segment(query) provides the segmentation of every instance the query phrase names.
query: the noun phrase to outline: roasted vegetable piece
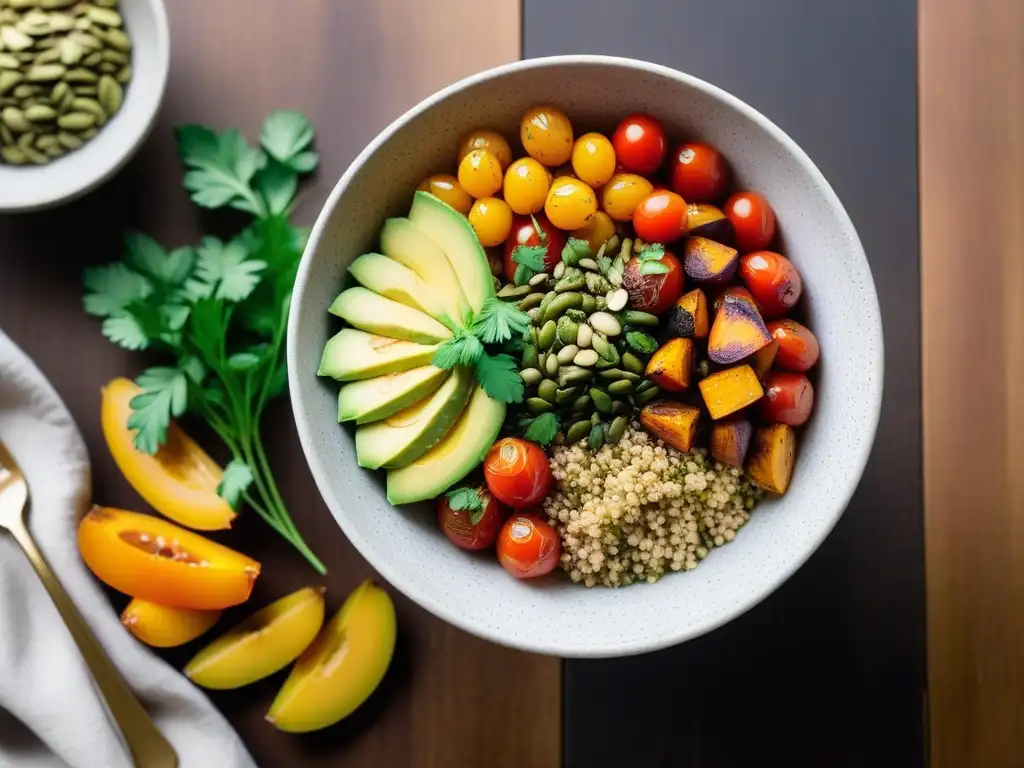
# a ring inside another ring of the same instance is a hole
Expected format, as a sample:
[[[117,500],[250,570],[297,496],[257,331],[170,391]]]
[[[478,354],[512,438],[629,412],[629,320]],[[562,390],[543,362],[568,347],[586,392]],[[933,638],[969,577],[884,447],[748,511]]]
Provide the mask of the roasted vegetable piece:
[[[795,458],[796,440],[793,428],[783,424],[774,424],[756,430],[753,437],[753,449],[747,467],[747,474],[751,481],[763,489],[776,494],[785,494],[790,482]]]
[[[675,305],[665,318],[662,331],[664,338],[679,337],[707,338],[709,332],[708,309],[706,296],[702,290],[698,288],[685,294],[678,299]]]
[[[770,251],[755,251],[741,257],[738,270],[740,276],[755,297],[762,315],[767,319],[777,318],[786,314],[798,301],[802,292],[802,280],[795,266],[786,258],[778,253]]]
[[[817,363],[820,353],[819,344],[814,334],[806,327],[792,319],[783,319],[770,322],[767,326],[779,346],[777,361],[778,367],[795,372],[805,372],[811,368]]]
[[[703,237],[690,236],[684,240],[684,271],[693,280],[704,283],[719,284],[726,283],[735,273],[738,262],[738,250]]]
[[[732,247],[736,241],[732,225],[722,210],[713,205],[701,203],[689,203],[687,207],[688,235],[703,237]]]
[[[696,435],[700,409],[694,406],[672,401],[659,401],[646,406],[641,410],[640,419],[641,425],[648,431],[678,450],[684,452],[691,450]]]
[[[730,295],[726,295],[720,309],[715,316],[708,341],[708,356],[714,362],[721,364],[731,364],[749,356],[771,343],[772,338],[755,306],[745,299]]]
[[[645,369],[645,376],[667,392],[682,392],[690,386],[695,358],[695,342],[690,338],[675,338],[666,342],[652,355]]]
[[[752,424],[744,419],[732,419],[714,424],[710,435],[710,452],[713,459],[742,470],[753,432]]]
[[[720,309],[726,297],[729,296],[745,301],[757,311],[758,307],[755,299],[748,289],[738,285],[730,285],[723,290],[714,297],[711,303],[711,313],[712,317],[716,315]]]
[[[773,370],[765,378],[763,384],[765,396],[759,404],[759,409],[764,420],[795,426],[803,425],[811,415],[814,403],[814,388],[804,374]]]
[[[712,419],[720,419],[744,408],[759,400],[763,395],[763,389],[751,366],[744,364],[713,373],[700,381],[699,388]]]
[[[771,368],[779,348],[778,341],[773,339],[771,343],[757,351],[752,357],[750,364],[759,380],[763,381],[765,376]]]

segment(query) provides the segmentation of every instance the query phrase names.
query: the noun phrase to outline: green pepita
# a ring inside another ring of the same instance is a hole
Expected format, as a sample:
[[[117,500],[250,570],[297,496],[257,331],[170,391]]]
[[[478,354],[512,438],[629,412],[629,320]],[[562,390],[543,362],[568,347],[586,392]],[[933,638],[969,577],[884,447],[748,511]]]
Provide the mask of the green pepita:
[[[635,310],[627,310],[622,315],[623,322],[627,325],[636,325],[654,327],[658,325],[659,321],[657,316],[649,313]]]
[[[20,63],[14,55],[7,53],[0,53],[0,69],[16,70],[20,68]]]
[[[537,367],[538,361],[538,350],[533,344],[526,344],[524,347],[521,359],[521,368],[533,368]]]
[[[64,73],[63,78],[70,83],[95,83],[99,78],[96,73],[88,69],[81,67],[77,67]]]
[[[589,395],[582,395],[574,401],[571,407],[571,411],[574,413],[582,413],[587,411],[590,409],[592,401]]]
[[[609,427],[608,434],[609,442],[616,443],[620,440],[629,424],[629,419],[625,416],[619,416],[614,419]]]
[[[545,350],[549,349],[555,340],[556,332],[556,323],[553,319],[544,323],[540,330],[538,337],[538,342],[540,349]]]
[[[556,354],[549,354],[545,360],[544,369],[548,376],[554,376],[558,374],[559,370],[559,363]]]
[[[501,299],[519,299],[524,297],[531,293],[531,288],[527,285],[517,286],[511,283],[506,285],[497,293],[497,297]]]
[[[609,394],[597,388],[591,388],[589,394],[597,410],[604,413],[610,413],[612,406],[612,399]]]
[[[559,386],[564,387],[582,383],[591,379],[593,374],[590,370],[576,366],[566,366],[559,371],[558,376],[558,382]]]
[[[65,149],[72,150],[79,148],[84,144],[83,140],[73,134],[63,131],[56,133],[58,141]]]
[[[96,116],[85,112],[70,112],[58,117],[57,122],[60,128],[67,130],[82,131],[92,128],[96,122]]]
[[[540,382],[543,377],[541,371],[533,367],[528,367],[520,370],[520,376],[525,384],[530,385],[534,385]]]
[[[15,88],[23,79],[23,75],[19,72],[6,70],[0,71],[0,96]]]
[[[24,111],[25,118],[33,122],[40,122],[52,120],[57,117],[57,112],[50,106],[43,104],[36,104],[27,107]]]
[[[0,114],[0,118],[9,129],[17,133],[23,133],[31,130],[31,125],[21,110],[15,107],[7,107]]]
[[[593,425],[589,434],[587,441],[588,446],[592,452],[600,449],[604,442],[603,430],[600,423]]]
[[[628,351],[622,354],[621,359],[622,365],[629,371],[635,374],[642,374],[645,369],[643,362],[635,355],[631,352]]]
[[[540,398],[551,403],[555,403],[558,387],[556,381],[549,379],[544,379],[538,386],[538,394]]]
[[[20,148],[13,146],[0,147],[0,156],[6,162],[12,165],[23,165],[28,162],[28,157]]]
[[[538,397],[532,397],[527,399],[526,404],[528,409],[532,413],[536,415],[552,411],[553,409],[553,405],[547,401]]]
[[[564,315],[558,319],[556,327],[557,335],[557,339],[564,345],[575,344],[576,342],[579,324]]]
[[[28,70],[26,74],[27,81],[35,82],[43,82],[56,80],[65,75],[66,69],[63,64],[55,63],[50,64],[39,64],[35,65]]]
[[[571,425],[566,434],[566,439],[570,444],[578,442],[586,438],[590,433],[592,426],[589,420],[576,421]]]
[[[580,391],[580,387],[576,386],[569,386],[571,387],[557,389],[555,395],[555,400],[556,404],[561,405],[568,403],[576,398]]]
[[[645,404],[657,396],[660,392],[659,388],[656,385],[644,391],[636,393],[633,397],[634,402],[639,406]]]
[[[608,385],[608,389],[609,393],[618,396],[623,396],[631,394],[634,388],[633,382],[625,379],[621,379]]]
[[[86,17],[96,24],[100,24],[109,27],[118,27],[122,26],[122,19],[119,13],[109,8],[104,8],[93,5],[88,7],[86,11]]]

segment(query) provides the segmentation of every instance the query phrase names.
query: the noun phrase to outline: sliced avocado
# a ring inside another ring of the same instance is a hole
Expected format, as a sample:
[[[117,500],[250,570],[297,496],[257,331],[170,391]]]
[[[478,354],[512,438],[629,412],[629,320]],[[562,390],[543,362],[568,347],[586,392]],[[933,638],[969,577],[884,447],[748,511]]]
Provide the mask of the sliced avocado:
[[[415,272],[406,266],[388,257],[378,253],[367,253],[358,257],[349,267],[349,271],[358,282],[368,289],[387,298],[426,313],[452,330],[456,330],[459,326],[451,315],[443,298]]]
[[[364,287],[358,286],[344,290],[329,307],[328,311],[346,321],[355,328],[379,335],[419,343],[435,343],[451,338],[451,331],[428,315],[398,302],[384,297]]]
[[[472,311],[451,263],[440,245],[406,218],[397,217],[385,220],[380,236],[380,248],[384,254],[412,270],[431,287],[446,307],[449,315],[467,327],[472,323]]]
[[[451,372],[428,365],[408,370],[387,374],[347,384],[340,388],[338,399],[338,422],[355,420],[358,425],[386,418],[432,394],[443,384]]]
[[[478,312],[486,299],[495,295],[494,281],[486,254],[467,218],[435,196],[421,190],[416,190],[408,219],[438,244],[447,256],[457,276],[465,296],[474,313]]]
[[[481,387],[477,385],[463,414],[442,441],[422,457],[405,467],[388,471],[387,479],[387,494],[389,502],[397,505],[435,498],[463,478],[482,462],[498,435],[506,415],[506,405],[489,397]]]
[[[432,395],[386,419],[357,427],[355,438],[357,460],[360,466],[371,469],[382,467],[402,467],[422,456],[442,438],[457,421],[469,397],[474,379],[472,369],[461,367],[455,369],[442,386]]]
[[[408,370],[429,364],[439,345],[425,345],[372,334],[346,327],[337,333],[326,343],[317,375],[330,377],[340,381],[352,381],[366,379],[389,373]]]

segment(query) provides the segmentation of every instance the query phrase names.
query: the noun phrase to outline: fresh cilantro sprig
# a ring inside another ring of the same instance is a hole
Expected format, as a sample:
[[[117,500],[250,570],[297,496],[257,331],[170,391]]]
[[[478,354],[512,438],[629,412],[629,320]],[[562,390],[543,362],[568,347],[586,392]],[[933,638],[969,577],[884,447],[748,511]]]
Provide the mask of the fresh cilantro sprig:
[[[477,360],[475,369],[478,380],[485,391],[491,398],[504,403],[521,403],[524,395],[524,384],[519,374],[518,364],[514,358],[507,354],[484,354]]]
[[[544,271],[544,259],[547,249],[544,245],[531,246],[525,245],[519,245],[513,250],[512,259],[517,265],[513,278],[516,285],[525,285],[535,275]]]
[[[313,128],[300,112],[281,111],[270,114],[261,127],[260,145],[253,148],[236,128],[218,132],[202,125],[184,125],[175,129],[178,151],[186,170],[183,181],[194,203],[203,208],[231,208],[250,214],[254,220],[230,241],[206,236],[196,246],[166,250],[144,233],[125,234],[121,261],[85,270],[83,309],[102,320],[102,333],[114,343],[131,350],[148,350],[161,354],[164,360],[136,378],[141,392],[132,399],[128,424],[137,450],[152,455],[165,443],[171,420],[191,413],[207,422],[232,453],[217,492],[236,509],[244,501],[323,574],[327,570],[301,537],[287,510],[272,474],[259,428],[266,405],[285,390],[287,374],[284,356],[284,338],[294,280],[307,233],[290,222],[300,177],[317,166]]]
[[[511,339],[515,336],[522,336],[531,326],[530,316],[511,303],[503,301],[495,297],[490,297],[484,303],[473,326],[473,333],[485,344],[503,343]]]
[[[538,416],[531,421],[525,431],[524,437],[528,440],[533,441],[545,446],[549,445],[557,435],[559,426],[558,419],[554,413],[548,412]]]
[[[449,507],[454,511],[464,510],[470,512],[470,525],[478,525],[486,510],[486,506],[482,498],[479,487],[461,486],[445,492]]]
[[[663,263],[661,260],[665,254],[664,246],[657,243],[646,245],[637,256],[639,263],[639,274],[643,275],[666,274],[670,271],[669,266]]]
[[[438,368],[447,370],[461,365],[466,366],[474,365],[484,352],[483,344],[475,335],[466,331],[461,331],[452,338],[443,343],[434,353],[431,363]]]
[[[562,260],[567,266],[575,266],[582,258],[590,258],[593,254],[588,241],[569,236],[560,256]]]

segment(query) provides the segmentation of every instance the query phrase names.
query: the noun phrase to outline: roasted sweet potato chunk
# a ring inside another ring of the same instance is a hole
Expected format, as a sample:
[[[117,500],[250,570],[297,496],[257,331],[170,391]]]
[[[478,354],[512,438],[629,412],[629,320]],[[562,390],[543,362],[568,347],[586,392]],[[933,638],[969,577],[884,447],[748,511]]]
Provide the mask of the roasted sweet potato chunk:
[[[752,357],[750,363],[759,380],[763,381],[765,376],[771,368],[779,348],[778,341],[773,339],[773,341],[756,352]]]
[[[757,309],[756,301],[750,291],[742,286],[734,285],[730,285],[715,296],[712,302],[711,309],[712,316],[716,315],[720,309],[726,297],[731,296],[745,301],[750,304],[753,308]]]
[[[684,272],[692,279],[699,282],[714,284],[726,283],[735,273],[738,263],[738,250],[703,237],[690,236],[686,238],[684,246]]]
[[[752,424],[748,421],[743,419],[731,419],[717,423],[712,427],[710,437],[710,452],[713,459],[742,470],[753,432]]]
[[[735,238],[735,234],[731,223],[722,210],[716,206],[704,203],[690,203],[687,207],[687,216],[688,235],[703,237],[727,245],[733,245]]]
[[[763,395],[763,389],[750,365],[744,364],[713,373],[699,382],[699,387],[705,403],[712,418],[716,420],[736,412],[759,400]]]
[[[677,402],[663,400],[647,405],[641,410],[640,421],[643,427],[649,432],[673,447],[684,452],[691,450],[696,435],[700,409],[696,407]]]
[[[709,331],[708,302],[703,291],[699,288],[688,292],[679,298],[663,321],[662,330],[663,338],[682,337],[707,338]]]
[[[772,338],[755,306],[745,299],[730,295],[726,295],[712,325],[708,345],[708,356],[714,362],[721,364],[732,364],[755,353],[772,342]]]
[[[656,383],[664,392],[682,392],[690,386],[695,358],[695,344],[692,338],[674,338],[661,345],[649,360],[645,370],[646,377]]]
[[[785,493],[790,483],[795,458],[796,442],[794,428],[784,424],[774,424],[756,430],[753,437],[753,449],[747,467],[747,474],[752,482],[767,491],[778,494]]]

